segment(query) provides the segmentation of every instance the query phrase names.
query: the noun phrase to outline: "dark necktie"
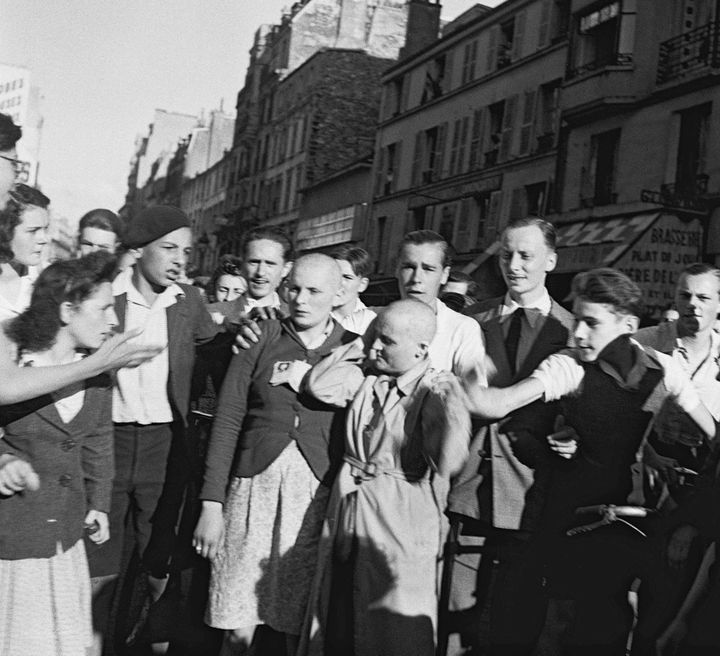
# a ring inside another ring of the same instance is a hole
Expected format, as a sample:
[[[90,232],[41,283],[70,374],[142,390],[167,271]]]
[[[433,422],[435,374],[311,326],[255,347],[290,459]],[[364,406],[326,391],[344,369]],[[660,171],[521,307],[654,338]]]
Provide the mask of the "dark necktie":
[[[522,326],[522,319],[524,312],[524,308],[517,308],[512,315],[507,335],[505,340],[506,352],[513,376],[517,373],[517,356],[518,352]]]

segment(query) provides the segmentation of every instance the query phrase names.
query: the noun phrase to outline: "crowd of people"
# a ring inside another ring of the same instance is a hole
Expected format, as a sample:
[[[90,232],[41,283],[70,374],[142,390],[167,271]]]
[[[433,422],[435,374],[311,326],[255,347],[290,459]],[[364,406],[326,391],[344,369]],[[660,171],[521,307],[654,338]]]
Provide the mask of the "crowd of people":
[[[715,440],[720,413],[720,269],[698,262],[679,272],[672,319],[643,329],[642,290],[622,272],[605,267],[576,275],[567,309],[549,294],[545,280],[558,261],[553,224],[534,216],[508,223],[500,236],[499,267],[507,291],[495,299],[477,299],[477,283],[452,267],[452,248],[440,234],[424,229],[405,234],[396,253],[399,299],[383,307],[368,307],[359,299],[369,283],[372,256],[356,245],[296,257],[290,239],[276,228],[250,229],[239,253],[225,255],[203,288],[186,277],[193,245],[189,218],[175,206],[153,206],[138,212],[126,225],[109,209],[94,209],[79,219],[78,258],[45,265],[50,200],[18,179],[24,168],[14,148],[22,133],[6,115],[0,117],[0,656],[134,654],[444,656],[449,631],[460,633],[463,654],[524,655],[712,654],[720,651],[720,634],[714,611],[720,598],[715,559],[719,528],[720,456]],[[469,561],[473,576],[452,576],[452,555],[467,536],[481,544]],[[177,639],[182,625],[196,621],[207,626],[201,644]],[[128,622],[128,588],[143,597]]]

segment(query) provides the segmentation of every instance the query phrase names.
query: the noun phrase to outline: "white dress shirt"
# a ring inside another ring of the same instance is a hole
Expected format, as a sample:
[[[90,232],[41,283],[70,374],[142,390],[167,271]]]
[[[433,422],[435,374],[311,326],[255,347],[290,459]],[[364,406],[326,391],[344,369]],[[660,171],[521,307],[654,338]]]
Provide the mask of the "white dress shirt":
[[[177,297],[183,295],[182,289],[176,284],[170,285],[149,304],[132,283],[133,268],[129,268],[119,274],[113,283],[113,295],[126,294],[125,330],[142,328],[143,332],[133,340],[139,343],[165,346],[158,355],[136,367],[119,369],[117,373],[117,382],[113,392],[113,421],[117,423],[132,422],[144,425],[156,423],[170,423],[173,418],[167,389],[169,372],[167,308],[177,302]]]

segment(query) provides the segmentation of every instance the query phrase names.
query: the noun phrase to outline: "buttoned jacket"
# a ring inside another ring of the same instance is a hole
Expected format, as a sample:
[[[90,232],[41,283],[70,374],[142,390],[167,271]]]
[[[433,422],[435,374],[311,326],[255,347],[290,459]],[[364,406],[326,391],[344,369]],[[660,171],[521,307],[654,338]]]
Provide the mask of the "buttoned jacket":
[[[513,452],[513,443],[502,431],[503,421],[477,427],[470,449],[470,455],[465,467],[454,483],[449,500],[449,510],[469,517],[486,521],[497,528],[510,529],[524,528],[528,524],[524,515],[526,494],[533,481],[533,470],[520,462]],[[504,296],[473,305],[465,311],[479,322],[484,336],[487,359],[488,385],[495,387],[506,387],[529,376],[545,357],[566,347],[570,341],[574,317],[553,299],[547,317],[537,317],[533,330],[535,334],[528,354],[513,375],[506,351],[502,311]],[[482,488],[489,474],[492,481],[492,490]],[[489,502],[483,503],[483,494]]]
[[[111,380],[106,374],[86,381],[83,406],[68,424],[61,419],[51,394],[0,408],[0,425],[5,426],[5,434],[0,443],[0,452],[14,454],[28,461],[39,476],[40,486],[37,491],[26,491],[7,497],[0,497],[0,559],[48,558],[56,554],[58,543],[64,551],[82,538],[84,517],[89,509],[109,512],[111,486],[114,472]]]

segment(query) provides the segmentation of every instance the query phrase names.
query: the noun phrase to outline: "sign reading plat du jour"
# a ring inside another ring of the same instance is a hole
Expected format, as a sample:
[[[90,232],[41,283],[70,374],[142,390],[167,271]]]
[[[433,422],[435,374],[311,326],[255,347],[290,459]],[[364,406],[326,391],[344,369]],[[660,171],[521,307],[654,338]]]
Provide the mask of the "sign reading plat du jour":
[[[673,306],[674,290],[679,274],[689,264],[700,261],[702,245],[702,226],[698,219],[685,222],[672,215],[662,215],[616,263],[615,267],[621,270],[639,285],[643,291],[647,315],[658,320],[663,311]]]

